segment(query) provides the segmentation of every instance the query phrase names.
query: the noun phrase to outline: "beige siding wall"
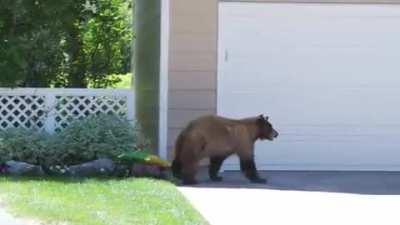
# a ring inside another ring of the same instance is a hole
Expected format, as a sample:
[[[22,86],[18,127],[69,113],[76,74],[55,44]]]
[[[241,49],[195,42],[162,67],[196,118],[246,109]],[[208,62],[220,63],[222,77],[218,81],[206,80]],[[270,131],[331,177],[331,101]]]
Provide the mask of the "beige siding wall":
[[[175,140],[180,131],[189,121],[202,115],[216,113],[216,89],[217,67],[217,32],[218,0],[172,0],[171,5],[170,44],[169,65],[169,90],[168,135],[168,149],[173,150]],[[169,151],[171,157],[173,151]]]

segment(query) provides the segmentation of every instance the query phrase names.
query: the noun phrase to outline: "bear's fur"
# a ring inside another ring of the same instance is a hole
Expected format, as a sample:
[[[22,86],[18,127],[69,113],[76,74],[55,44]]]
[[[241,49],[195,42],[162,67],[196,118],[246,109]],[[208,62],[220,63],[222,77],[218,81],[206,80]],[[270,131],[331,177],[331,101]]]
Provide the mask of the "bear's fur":
[[[218,176],[219,170],[224,160],[229,156],[236,153],[240,159],[240,164],[241,170],[251,182],[264,183],[267,181],[259,177],[254,160],[254,143],[258,140],[272,140],[278,136],[278,133],[268,121],[268,117],[260,116],[238,120],[221,117],[219,116],[209,115],[197,119],[189,123],[187,127],[181,132],[176,141],[175,148],[175,158],[172,164],[172,169],[174,176],[183,180],[183,184],[197,184],[195,177],[198,169],[198,164],[201,159],[210,158],[209,173],[211,181],[221,181],[222,177]]]

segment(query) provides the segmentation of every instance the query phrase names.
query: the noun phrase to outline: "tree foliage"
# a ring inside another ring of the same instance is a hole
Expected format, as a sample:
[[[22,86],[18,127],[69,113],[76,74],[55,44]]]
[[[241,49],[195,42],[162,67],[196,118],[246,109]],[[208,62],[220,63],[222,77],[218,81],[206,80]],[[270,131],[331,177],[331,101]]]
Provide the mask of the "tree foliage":
[[[132,27],[132,0],[0,0],[0,69],[1,73],[0,82],[1,86],[60,87],[87,87],[89,83],[94,87],[105,87],[113,85],[119,79],[112,75],[130,72],[131,44],[134,37]]]

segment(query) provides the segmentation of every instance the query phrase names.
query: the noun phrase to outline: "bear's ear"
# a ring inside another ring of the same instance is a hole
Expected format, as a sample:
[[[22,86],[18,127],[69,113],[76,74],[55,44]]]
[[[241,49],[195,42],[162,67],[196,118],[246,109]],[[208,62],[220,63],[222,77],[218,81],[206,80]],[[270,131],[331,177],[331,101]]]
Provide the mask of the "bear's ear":
[[[268,116],[264,116],[264,114],[260,114],[262,115],[259,115],[259,118],[263,120],[268,121],[269,117]]]
[[[265,121],[264,114],[263,116],[262,114],[257,117],[257,122],[262,125],[263,123],[264,125]]]

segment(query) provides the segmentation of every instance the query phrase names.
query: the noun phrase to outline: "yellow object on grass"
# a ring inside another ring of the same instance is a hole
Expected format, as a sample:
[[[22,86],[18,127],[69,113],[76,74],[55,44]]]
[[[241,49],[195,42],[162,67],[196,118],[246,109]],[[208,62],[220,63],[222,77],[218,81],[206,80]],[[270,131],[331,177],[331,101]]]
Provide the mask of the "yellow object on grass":
[[[159,166],[164,167],[171,167],[171,163],[169,161],[161,159],[161,158],[155,155],[150,155],[150,156],[146,158],[146,162],[150,164]]]
[[[161,159],[161,158],[157,156],[146,151],[134,151],[126,153],[119,155],[118,159],[126,163],[132,164],[135,163],[139,163],[151,165],[154,165],[162,167],[169,167],[172,165],[169,161]]]

